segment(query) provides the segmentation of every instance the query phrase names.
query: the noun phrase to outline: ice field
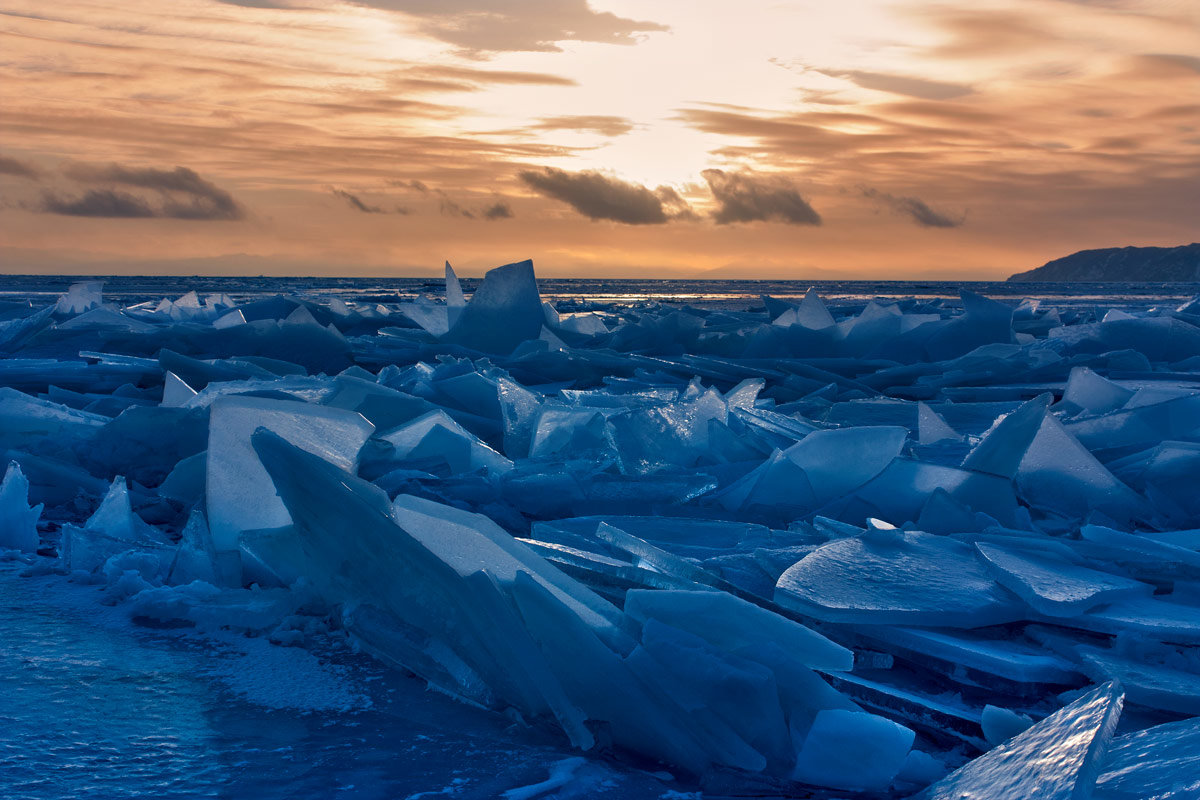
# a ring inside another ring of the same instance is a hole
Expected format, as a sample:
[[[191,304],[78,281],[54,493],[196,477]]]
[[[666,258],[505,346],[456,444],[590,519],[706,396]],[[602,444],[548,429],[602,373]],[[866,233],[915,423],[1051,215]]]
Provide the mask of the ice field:
[[[668,798],[704,797],[921,798],[925,800],[1192,800],[1200,796],[1200,299],[1195,286],[1062,287],[997,284],[951,294],[943,284],[821,286],[539,281],[526,261],[461,284],[447,264],[446,282],[187,280],[177,293],[152,278],[96,282],[14,277],[0,286],[0,778],[5,797]]]

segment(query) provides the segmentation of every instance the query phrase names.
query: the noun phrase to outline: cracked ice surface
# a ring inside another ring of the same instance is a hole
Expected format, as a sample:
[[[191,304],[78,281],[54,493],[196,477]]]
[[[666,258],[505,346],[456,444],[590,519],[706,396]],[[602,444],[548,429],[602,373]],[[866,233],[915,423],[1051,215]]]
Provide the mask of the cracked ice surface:
[[[391,794],[680,796],[688,794],[983,798],[1189,797],[1200,781],[1192,714],[1200,713],[1200,351],[1198,305],[1007,303],[964,291],[959,298],[824,301],[815,290],[734,307],[544,299],[529,261],[493,269],[482,283],[462,282],[447,263],[445,285],[412,300],[194,290],[135,303],[114,302],[95,281],[37,301],[0,300],[0,553],[13,628],[66,603],[84,618],[91,603],[110,640],[126,637],[149,666],[119,681],[177,682],[187,658],[219,658],[207,674],[234,702],[281,713],[327,715],[341,740],[383,699],[362,681],[431,686],[439,695],[406,694],[417,714],[366,717],[380,751],[413,746],[413,716],[441,717],[440,736],[488,736],[474,751],[529,760],[526,773],[473,771],[467,744],[419,786],[364,762],[309,790],[363,797]],[[104,676],[122,674],[121,658],[35,657],[0,645],[29,678],[14,712],[26,747],[47,749],[37,763],[115,781],[98,762],[54,763],[55,701],[38,707],[37,681],[94,661]],[[0,778],[30,797],[48,797],[34,773],[0,754]],[[173,719],[183,695],[162,691],[135,705],[150,720]],[[61,624],[35,639],[48,654],[80,639]],[[181,770],[164,752],[147,762],[115,747],[148,774]],[[214,760],[248,747],[224,724]]]

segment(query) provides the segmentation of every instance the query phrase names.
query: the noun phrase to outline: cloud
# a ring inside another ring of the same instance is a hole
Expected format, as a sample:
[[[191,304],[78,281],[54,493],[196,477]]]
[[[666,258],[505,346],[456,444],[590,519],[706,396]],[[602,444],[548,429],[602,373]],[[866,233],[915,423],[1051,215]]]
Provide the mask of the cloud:
[[[165,216],[152,207],[143,199],[127,192],[116,190],[99,189],[86,191],[80,196],[72,198],[64,198],[52,193],[44,195],[41,210],[47,213],[83,217],[120,218],[148,218]]]
[[[1043,23],[1054,15],[1037,16],[1015,11],[955,8],[949,12],[936,7],[933,11],[921,10],[914,12],[930,19],[950,35],[949,39],[932,48],[929,54],[943,58],[973,59],[1025,54],[1060,43],[1063,39]]]
[[[38,170],[31,165],[13,158],[4,156],[0,156],[0,174],[7,175],[34,180],[38,179],[40,174]]]
[[[491,85],[576,86],[578,81],[562,76],[538,72],[482,69],[470,67],[443,65],[428,65],[410,68],[401,73],[402,80],[407,83],[421,81],[440,84],[440,88],[448,88],[471,91],[478,89],[482,85]]]
[[[1163,65],[1180,68],[1196,73],[1200,73],[1200,57],[1189,55],[1165,53],[1155,53],[1153,54],[1144,54],[1142,58],[1151,62]]]
[[[879,72],[809,68],[812,71],[826,76],[848,80],[862,88],[907,96],[925,100],[948,100],[971,94],[975,91],[970,86]]]
[[[421,32],[471,53],[505,51],[561,52],[558,41],[578,41],[617,44],[634,44],[638,34],[669,30],[666,26],[654,22],[634,20],[611,13],[593,11],[585,0],[351,0],[358,5],[403,13],[418,19]],[[238,5],[265,3],[269,0],[231,0]]]
[[[275,2],[272,0],[217,0],[228,5],[233,5],[250,8],[290,10],[295,7],[290,4],[285,2]]]
[[[897,196],[866,186],[859,186],[860,192],[866,197],[879,201],[898,213],[909,216],[921,227],[946,228],[954,228],[962,226],[965,222],[965,214],[961,217],[956,219],[933,209],[920,198],[909,196]]]
[[[599,115],[572,115],[547,117],[542,118],[538,124],[531,126],[532,130],[566,130],[595,133],[603,136],[614,137],[626,134],[633,130],[634,125],[629,119],[617,116]]]
[[[440,213],[446,216],[459,217],[470,219],[475,219],[475,213],[470,210],[463,207],[458,203],[447,196],[439,190],[438,192],[441,196],[440,206]]]
[[[820,216],[802,196],[790,181],[781,176],[764,176],[746,172],[738,173],[728,173],[719,169],[708,169],[701,172],[719,206],[712,216],[718,224],[775,220],[796,225],[820,225],[822,221]]]
[[[887,148],[903,141],[902,137],[890,131],[883,133],[852,133],[821,126],[827,121],[825,115],[807,114],[777,116],[762,116],[719,109],[682,109],[676,117],[698,130],[724,136],[749,138],[757,141],[759,145],[750,152],[739,153],[727,146],[721,154],[732,156],[755,156],[766,152],[774,159],[783,156],[805,159],[826,159],[839,154],[864,148]]]
[[[191,220],[238,220],[244,216],[243,210],[230,194],[204,179],[191,169],[180,167],[169,170],[150,168],[133,168],[114,163],[106,166],[76,163],[63,168],[63,175],[77,183],[106,185],[99,188],[90,188],[77,195],[65,195],[52,191],[46,192],[36,210],[48,213],[72,216],[110,218],[169,218]],[[155,192],[156,196],[152,198],[117,187],[130,187]]]
[[[499,220],[512,218],[514,215],[509,205],[501,200],[485,208],[482,212],[482,216],[488,220]]]
[[[347,191],[335,188],[330,191],[336,195],[346,200],[351,207],[363,213],[378,214],[388,213],[382,207],[369,205],[365,203],[357,196]]]
[[[671,213],[683,200],[670,187],[661,187],[653,191],[640,184],[629,182],[592,170],[570,173],[559,169],[547,167],[540,171],[528,170],[519,173],[519,178],[528,186],[541,194],[567,203],[580,213],[592,220],[610,220],[632,225],[662,224],[677,216],[687,216],[683,211]]]
[[[151,168],[133,168],[114,163],[107,166],[84,164],[70,164],[64,171],[67,177],[82,183],[113,184],[157,191],[160,195],[159,205],[150,216],[197,220],[237,220],[245,216],[242,208],[229,193],[201,177],[189,168],[178,166],[171,170]],[[123,195],[130,198],[128,193],[109,191],[110,196]],[[143,207],[152,208],[144,199],[138,198]],[[125,214],[115,214],[111,216],[130,216]],[[89,192],[84,198],[97,193]]]
[[[390,186],[406,189],[411,189],[422,194],[428,194],[431,190],[424,182],[414,179],[408,180],[396,179],[392,179],[385,182]]]
[[[330,188],[331,192],[347,201],[348,205],[358,211],[370,214],[387,214],[391,213],[395,214],[406,215],[410,213],[409,209],[402,206],[396,206],[390,211],[380,206],[370,205],[361,200],[358,196],[347,191],[335,188]]]
[[[661,201],[665,211],[671,219],[688,220],[698,220],[699,216],[694,212],[686,201],[676,190],[669,186],[659,186],[654,191],[655,196]]]

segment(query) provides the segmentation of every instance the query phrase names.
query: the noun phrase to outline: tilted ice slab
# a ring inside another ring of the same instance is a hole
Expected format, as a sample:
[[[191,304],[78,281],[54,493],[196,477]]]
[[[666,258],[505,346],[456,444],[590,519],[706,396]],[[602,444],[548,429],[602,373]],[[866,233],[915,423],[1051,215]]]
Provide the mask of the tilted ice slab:
[[[0,485],[0,550],[9,549],[25,552],[35,552],[39,546],[40,540],[36,524],[44,507],[40,504],[31,507],[28,502],[29,482],[17,462],[10,462]]]
[[[793,777],[801,782],[851,790],[885,790],[903,767],[916,735],[913,731],[887,718],[865,712],[833,709],[819,712],[799,752]]]
[[[493,473],[504,473],[514,468],[512,462],[465,429],[444,411],[439,409],[430,412],[395,429],[378,435],[377,439],[388,442],[392,446],[394,456],[399,459],[439,458],[447,463],[453,472],[464,472],[479,469],[485,469]]]
[[[1039,613],[1055,617],[1072,617],[1103,604],[1129,597],[1152,594],[1153,587],[1138,581],[1102,572],[1058,558],[1033,552],[1023,552],[996,544],[976,543],[975,547],[992,577],[1003,586],[1019,596]]]
[[[1120,408],[1133,396],[1134,392],[1107,379],[1086,367],[1076,367],[1071,370],[1063,395],[1062,405],[1069,409],[1094,414],[1100,414],[1114,411]]]
[[[552,577],[549,589],[571,606],[565,611],[590,630],[602,630],[616,640],[622,635],[611,622],[620,612],[543,562],[502,531],[494,539],[494,524],[482,517],[413,498],[402,498],[394,509],[381,489],[341,471],[337,466],[292,445],[268,430],[254,433],[254,446],[295,522],[299,548],[293,555],[295,570],[306,577],[328,602],[345,604],[351,611],[346,622],[383,661],[403,666],[449,693],[485,705],[513,706],[530,718],[553,714],[573,742],[586,749],[593,742],[576,708],[567,700],[497,585],[533,571]]]
[[[356,463],[359,450],[375,428],[357,413],[300,402],[256,397],[233,396],[221,398],[212,404],[209,425],[209,439],[206,463],[206,507],[214,546],[217,553],[236,557],[241,532],[254,529],[276,528],[289,524],[291,520],[283,503],[276,495],[274,485],[256,455],[251,443],[251,435],[261,427],[276,433],[295,445],[345,469],[351,469]],[[232,570],[228,579],[236,580],[237,564],[227,564],[219,571]]]
[[[1115,477],[1053,416],[1046,415],[1035,437],[1021,459],[1016,478],[1019,492],[1032,504],[1082,518],[1092,511],[1100,511],[1115,519],[1124,521],[1144,515],[1148,510],[1146,502],[1131,489]]]
[[[64,450],[84,446],[110,418],[101,415],[77,410],[55,403],[37,399],[8,387],[0,387],[0,446],[7,448],[19,448]]]
[[[920,800],[1085,800],[1090,796],[1121,712],[1123,694],[1115,683],[1107,683],[1091,691],[1008,742],[971,761],[918,796]]]
[[[1200,717],[1159,725],[1113,738],[1093,795],[1096,800],[1193,800],[1200,795]]]
[[[972,628],[1020,620],[1024,613],[1019,603],[991,578],[975,556],[971,547],[955,540],[919,532],[881,531],[831,542],[815,550],[782,574],[776,586],[775,599],[782,606],[826,621]]]
[[[1109,651],[1093,647],[1079,646],[1075,649],[1082,665],[1081,669],[1096,680],[1117,680],[1124,688],[1128,702],[1176,714],[1200,715],[1200,674],[1144,662]]]
[[[804,626],[724,592],[713,591],[659,590],[635,590],[627,593],[625,611],[632,618],[641,622],[653,618],[694,634],[723,649],[752,651],[769,643],[781,648],[807,667],[827,671],[849,671],[853,666],[852,652]]]
[[[460,344],[484,352],[508,354],[524,341],[538,338],[543,326],[544,315],[531,261],[524,261],[495,268],[487,272],[483,281],[442,339],[450,343]]]
[[[856,626],[856,630],[869,639],[885,645],[887,649],[920,666],[927,666],[932,659],[942,671],[956,672],[962,668],[997,677],[1019,684],[1076,684],[1080,678],[1079,670],[1063,657],[1007,636],[1000,638],[987,638],[971,632],[901,627],[888,625]]]
[[[901,451],[908,434],[907,429],[896,427],[861,427],[836,430],[814,431],[782,454],[803,470],[811,486],[815,503],[822,505],[865,483],[880,473]]]

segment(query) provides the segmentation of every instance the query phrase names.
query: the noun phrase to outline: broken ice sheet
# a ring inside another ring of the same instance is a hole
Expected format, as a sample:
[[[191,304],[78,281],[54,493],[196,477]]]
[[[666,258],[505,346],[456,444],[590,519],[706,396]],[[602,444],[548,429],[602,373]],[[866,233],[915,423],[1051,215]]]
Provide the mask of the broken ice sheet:
[[[1200,795],[1200,717],[1167,723],[1124,734],[1112,740],[1101,774],[1096,782],[1094,797],[1098,800],[1186,800]]]
[[[359,451],[374,427],[358,414],[294,401],[249,397],[226,397],[215,402],[211,412],[206,463],[206,505],[215,551],[226,555],[226,561],[236,561],[239,534],[246,530],[277,527],[291,522],[284,506],[275,496],[270,480],[251,448],[251,435],[260,428],[282,433],[291,441],[345,468],[355,465]],[[230,573],[228,579],[236,580],[237,564],[227,562],[219,570],[220,574]]]
[[[1096,688],[1004,744],[968,763],[921,794],[921,800],[970,800],[988,798],[1038,798],[1042,800],[1075,800],[1091,794],[1122,709],[1122,693],[1116,684],[1109,683]]]
[[[1037,612],[1054,617],[1071,617],[1100,605],[1127,597],[1151,595],[1153,587],[1135,580],[1105,573],[1047,555],[1028,553],[994,544],[977,543],[975,546],[991,575],[1003,586],[1022,598]]]
[[[1019,602],[988,575],[969,546],[951,539],[918,532],[889,531],[843,539],[823,545],[799,561],[779,578],[774,599],[786,608],[830,622],[857,622],[869,624],[910,624],[971,628],[1014,621],[1024,617]]]
[[[555,729],[580,749],[608,748],[738,786],[797,793],[793,778],[839,791],[916,792],[979,747],[1021,741],[1020,727],[1062,704],[1055,693],[1114,677],[1125,683],[1132,730],[1195,706],[1200,507],[1193,496],[1200,434],[1196,316],[1174,300],[1149,312],[1128,299],[1048,308],[1044,301],[880,297],[764,299],[762,309],[597,302],[541,294],[528,262],[492,270],[469,301],[450,264],[428,300],[401,303],[399,295],[270,296],[258,285],[220,291],[185,285],[125,308],[87,285],[31,302],[0,302],[0,462],[21,464],[0,488],[0,531],[61,560],[25,554],[44,570],[80,568],[71,578],[150,625],[235,629],[260,637],[299,600],[335,617],[366,651],[464,700]],[[1174,768],[1189,786],[1179,737],[1146,737],[1137,757],[1160,787]],[[1036,773],[1038,754],[1026,749],[1010,759]],[[306,638],[284,630],[271,640],[299,645]]]
[[[44,506],[40,504],[31,507],[28,502],[29,482],[17,462],[10,462],[0,483],[0,550],[10,549],[28,553],[36,552],[40,539],[37,528],[37,523]]]

